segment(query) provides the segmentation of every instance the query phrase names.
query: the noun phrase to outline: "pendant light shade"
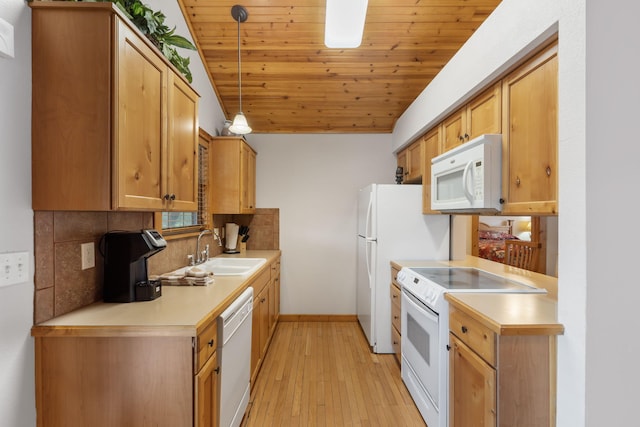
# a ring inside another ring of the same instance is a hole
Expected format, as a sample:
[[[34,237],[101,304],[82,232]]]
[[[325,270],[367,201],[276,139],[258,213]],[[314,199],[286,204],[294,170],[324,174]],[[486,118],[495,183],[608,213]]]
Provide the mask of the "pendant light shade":
[[[229,128],[230,131],[235,134],[240,135],[251,133],[252,130],[248,123],[244,114],[240,111],[235,115],[233,122]]]
[[[239,99],[239,111],[234,118],[233,122],[229,129],[233,134],[242,135],[250,133],[252,130],[248,123],[246,118],[242,111],[242,99],[241,62],[240,39],[240,23],[246,21],[248,17],[248,13],[244,7],[240,5],[234,5],[231,10],[231,15],[238,23],[238,38],[237,36],[238,44],[238,77]]]

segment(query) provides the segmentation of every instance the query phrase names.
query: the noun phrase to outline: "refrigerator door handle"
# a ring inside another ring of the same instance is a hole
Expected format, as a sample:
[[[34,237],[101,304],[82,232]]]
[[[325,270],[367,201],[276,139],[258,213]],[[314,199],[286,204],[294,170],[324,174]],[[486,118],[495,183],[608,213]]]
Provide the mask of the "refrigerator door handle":
[[[370,231],[370,227],[372,212],[373,207],[372,205],[373,201],[373,197],[371,196],[370,195],[367,210],[364,233],[367,240],[368,241],[372,240],[369,236],[371,235]]]
[[[371,290],[372,284],[372,276],[370,258],[370,252],[371,254],[370,248],[371,244],[376,241],[375,240],[366,238],[368,239],[365,239],[365,257],[367,270],[369,287]]]

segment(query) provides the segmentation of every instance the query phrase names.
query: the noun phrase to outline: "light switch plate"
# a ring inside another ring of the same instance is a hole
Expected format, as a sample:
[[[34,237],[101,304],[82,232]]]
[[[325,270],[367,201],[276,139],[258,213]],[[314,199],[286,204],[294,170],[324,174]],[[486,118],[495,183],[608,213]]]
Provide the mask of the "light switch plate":
[[[29,263],[28,252],[18,252],[16,253],[6,253],[0,254],[0,286],[7,286],[27,282],[29,277]]]
[[[9,58],[14,58],[14,30],[13,26],[6,21],[0,18],[0,57]]]
[[[93,241],[88,243],[81,244],[81,266],[82,270],[84,270],[95,267],[95,251]]]

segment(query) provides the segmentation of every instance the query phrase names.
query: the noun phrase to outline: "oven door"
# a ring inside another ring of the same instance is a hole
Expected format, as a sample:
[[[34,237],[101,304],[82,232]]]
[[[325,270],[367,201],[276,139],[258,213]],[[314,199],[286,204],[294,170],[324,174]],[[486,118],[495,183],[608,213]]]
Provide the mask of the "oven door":
[[[401,317],[401,343],[403,363],[408,363],[421,385],[427,392],[437,409],[439,405],[439,384],[440,354],[438,350],[439,342],[439,316],[404,288],[402,292]]]

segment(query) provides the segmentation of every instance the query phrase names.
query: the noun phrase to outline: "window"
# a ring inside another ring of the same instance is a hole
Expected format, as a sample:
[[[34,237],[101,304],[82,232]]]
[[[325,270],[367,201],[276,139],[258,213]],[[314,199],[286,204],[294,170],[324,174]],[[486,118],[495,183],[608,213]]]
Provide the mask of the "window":
[[[163,234],[183,234],[198,231],[207,225],[210,221],[208,214],[207,198],[208,190],[208,147],[212,137],[200,128],[198,155],[198,212],[162,212],[156,215],[156,221],[161,221]]]

